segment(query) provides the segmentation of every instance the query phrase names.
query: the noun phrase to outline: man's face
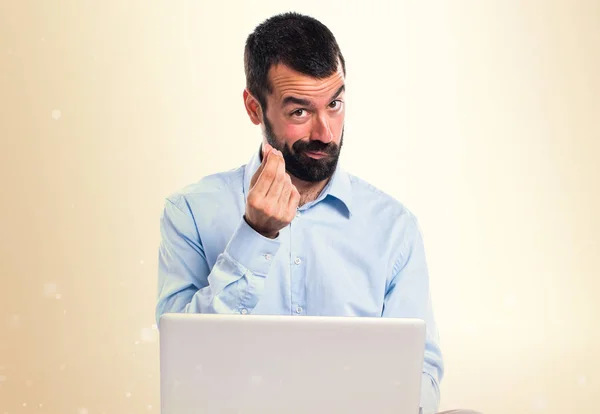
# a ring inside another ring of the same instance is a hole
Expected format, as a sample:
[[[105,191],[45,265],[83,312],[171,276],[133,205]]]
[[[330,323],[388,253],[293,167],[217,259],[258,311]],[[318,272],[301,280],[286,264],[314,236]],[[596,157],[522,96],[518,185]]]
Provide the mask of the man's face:
[[[278,65],[271,68],[269,75],[273,92],[267,96],[267,112],[263,113],[264,135],[269,144],[283,153],[288,173],[301,180],[309,182],[318,182],[330,178],[336,169],[343,141],[345,111],[344,92],[344,77],[341,68],[330,77],[323,79],[316,79],[299,73],[283,65]]]

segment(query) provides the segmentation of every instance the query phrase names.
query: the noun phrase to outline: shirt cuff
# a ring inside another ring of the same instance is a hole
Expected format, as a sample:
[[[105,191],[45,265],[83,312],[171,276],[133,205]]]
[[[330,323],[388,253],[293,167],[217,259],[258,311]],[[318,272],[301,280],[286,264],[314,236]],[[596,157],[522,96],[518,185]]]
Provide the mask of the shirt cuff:
[[[242,218],[237,228],[227,246],[224,253],[230,257],[235,262],[242,267],[244,272],[248,270],[254,274],[264,276],[268,274],[274,258],[280,247],[280,242],[279,237],[272,239],[263,236],[257,232]]]

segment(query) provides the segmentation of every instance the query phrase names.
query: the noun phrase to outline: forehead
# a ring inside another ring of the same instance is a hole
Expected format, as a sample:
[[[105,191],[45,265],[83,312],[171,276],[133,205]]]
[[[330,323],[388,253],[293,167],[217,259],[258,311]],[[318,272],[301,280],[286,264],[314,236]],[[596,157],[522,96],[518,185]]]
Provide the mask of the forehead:
[[[344,83],[344,77],[341,65],[339,66],[337,71],[329,77],[321,79],[317,79],[298,72],[282,64],[278,64],[271,67],[269,71],[269,78],[272,89],[271,97],[279,102],[288,96],[305,97],[309,97],[315,100],[324,99],[329,99]]]

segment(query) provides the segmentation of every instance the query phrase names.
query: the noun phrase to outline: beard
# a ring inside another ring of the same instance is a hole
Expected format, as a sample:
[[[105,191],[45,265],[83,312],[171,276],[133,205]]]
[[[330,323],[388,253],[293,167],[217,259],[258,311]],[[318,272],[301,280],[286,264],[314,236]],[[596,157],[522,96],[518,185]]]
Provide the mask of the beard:
[[[270,145],[282,153],[285,163],[286,169],[288,173],[303,181],[310,182],[319,182],[330,178],[336,170],[339,159],[341,149],[343,145],[344,131],[343,127],[339,145],[332,142],[326,143],[316,140],[307,142],[300,140],[296,141],[290,148],[286,143],[279,144],[284,140],[278,140],[275,136],[271,125],[265,115],[263,115],[263,120],[265,127],[265,138]],[[308,156],[306,152],[321,152],[326,154],[324,158],[315,159]]]

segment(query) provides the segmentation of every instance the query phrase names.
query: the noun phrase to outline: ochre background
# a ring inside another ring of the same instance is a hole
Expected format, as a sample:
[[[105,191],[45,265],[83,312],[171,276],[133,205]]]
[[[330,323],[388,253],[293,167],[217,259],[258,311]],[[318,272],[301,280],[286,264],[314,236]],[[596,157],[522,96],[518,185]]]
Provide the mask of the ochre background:
[[[244,164],[260,142],[260,130],[249,122],[242,105],[244,40],[256,24],[273,14],[292,9],[314,15],[334,30],[347,60],[347,127],[342,161],[347,169],[397,197],[419,217],[424,233],[447,373],[442,384],[442,408],[471,407],[488,414],[563,413],[597,413],[600,388],[600,339],[597,327],[600,233],[600,3],[596,1],[520,1],[370,2],[272,1],[244,2],[168,1],[42,1],[0,0],[0,172],[2,199],[0,210],[0,413],[113,414],[159,412],[158,332],[153,328],[160,214],[165,196],[203,176]]]

